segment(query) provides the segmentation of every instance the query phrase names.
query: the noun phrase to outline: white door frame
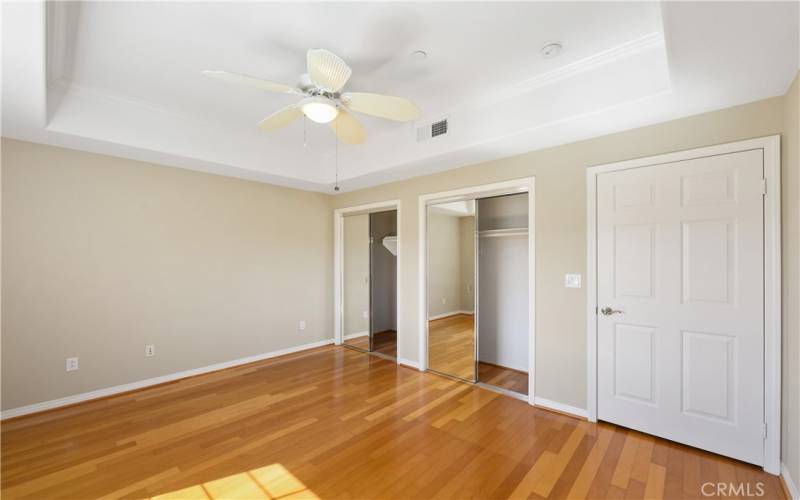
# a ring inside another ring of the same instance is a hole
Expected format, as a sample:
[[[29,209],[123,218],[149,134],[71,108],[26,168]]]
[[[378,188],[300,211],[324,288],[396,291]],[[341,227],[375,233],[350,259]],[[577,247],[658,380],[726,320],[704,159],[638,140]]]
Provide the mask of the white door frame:
[[[419,258],[418,277],[419,345],[419,369],[425,371],[428,367],[428,353],[427,346],[428,324],[427,289],[427,206],[436,203],[527,192],[528,196],[528,239],[529,275],[528,279],[529,313],[528,399],[529,404],[534,404],[535,382],[535,229],[535,177],[528,177],[501,182],[421,195],[418,202]]]
[[[764,404],[767,435],[764,444],[764,470],[775,475],[780,474],[781,406],[781,234],[780,135],[735,142],[590,167],[587,170],[587,376],[587,411],[590,422],[597,421],[597,251],[597,233],[596,198],[597,178],[598,174],[628,169],[667,164],[693,159],[758,149],[763,151],[766,192],[764,199],[764,327],[765,343]]]
[[[401,363],[400,348],[402,336],[401,321],[401,280],[402,258],[401,219],[401,203],[399,199],[391,200],[337,209],[334,210],[334,339],[335,345],[341,345],[343,341],[343,323],[344,319],[343,306],[343,294],[344,246],[344,217],[349,216],[391,210],[397,210],[397,238],[396,281],[397,349],[396,362]]]

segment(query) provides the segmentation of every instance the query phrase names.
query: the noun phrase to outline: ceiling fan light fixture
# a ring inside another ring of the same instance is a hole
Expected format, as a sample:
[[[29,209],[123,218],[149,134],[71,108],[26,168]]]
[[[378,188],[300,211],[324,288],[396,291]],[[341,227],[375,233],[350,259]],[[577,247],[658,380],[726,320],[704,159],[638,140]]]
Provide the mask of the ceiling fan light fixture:
[[[318,97],[313,97],[304,100],[300,103],[300,107],[306,117],[317,123],[329,123],[337,117],[338,111],[336,105],[326,98]]]

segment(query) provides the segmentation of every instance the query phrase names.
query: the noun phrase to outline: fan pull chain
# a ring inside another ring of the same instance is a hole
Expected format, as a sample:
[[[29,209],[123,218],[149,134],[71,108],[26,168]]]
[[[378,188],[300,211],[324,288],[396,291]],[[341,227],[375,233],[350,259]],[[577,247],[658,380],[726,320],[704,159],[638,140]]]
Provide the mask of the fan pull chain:
[[[338,158],[338,147],[339,141],[338,126],[339,120],[337,119],[335,123],[336,134],[335,141],[335,180],[334,191],[338,191],[340,190],[338,182],[339,173]]]
[[[303,147],[306,148],[307,146],[307,118],[304,114],[303,117]]]

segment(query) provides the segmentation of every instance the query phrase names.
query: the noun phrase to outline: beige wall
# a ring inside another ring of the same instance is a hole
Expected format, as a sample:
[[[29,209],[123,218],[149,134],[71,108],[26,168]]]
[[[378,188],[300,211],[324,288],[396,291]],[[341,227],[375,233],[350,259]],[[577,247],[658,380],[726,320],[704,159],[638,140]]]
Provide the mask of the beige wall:
[[[785,98],[784,111],[784,132],[782,136],[782,186],[783,302],[783,345],[782,428],[782,459],[796,485],[800,483],[800,74],[798,74]]]
[[[429,229],[428,302],[428,317],[431,318],[461,310],[460,228],[459,216],[438,213],[429,209],[428,218]]]
[[[475,216],[465,216],[459,218],[459,235],[460,241],[459,245],[460,287],[461,292],[460,299],[460,310],[470,312],[474,311],[475,256],[474,252],[475,248]]]
[[[461,216],[429,211],[428,219],[429,229],[428,312],[429,318],[460,311],[474,311],[474,216]]]
[[[347,336],[365,333],[369,333],[369,317],[364,318],[364,312],[369,312],[369,213],[344,217],[343,280],[344,335]]]
[[[332,338],[332,208],[329,196],[88,153],[2,139],[2,409],[6,409]],[[80,371],[65,373],[65,357],[79,356]],[[146,358],[143,352],[147,343],[156,344],[156,357]],[[300,319],[307,321],[307,330],[297,330]]]
[[[587,166],[685,149],[780,133],[783,128],[784,99],[779,97],[607,136],[389,184],[336,196],[334,202],[338,208],[398,198],[402,200],[402,253],[403,310],[399,314],[399,357],[418,360],[419,345],[417,292],[418,288],[417,207],[419,195],[529,176],[536,176],[536,253],[537,257],[536,300],[536,396],[582,408],[586,408],[586,355],[585,326],[586,289],[568,289],[563,287],[563,274],[568,273],[585,273],[586,218],[585,171]]]

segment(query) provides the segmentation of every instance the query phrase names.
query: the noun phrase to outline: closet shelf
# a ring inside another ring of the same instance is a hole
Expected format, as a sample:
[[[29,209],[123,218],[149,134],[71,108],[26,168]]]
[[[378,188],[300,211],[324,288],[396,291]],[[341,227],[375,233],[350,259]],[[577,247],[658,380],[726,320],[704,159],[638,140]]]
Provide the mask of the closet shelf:
[[[499,229],[478,231],[478,235],[481,237],[496,237],[515,236],[528,235],[528,228],[524,227],[522,228],[515,228]]]
[[[398,243],[397,236],[385,236],[382,241],[383,246],[393,255],[396,256],[397,254],[397,245]]]

